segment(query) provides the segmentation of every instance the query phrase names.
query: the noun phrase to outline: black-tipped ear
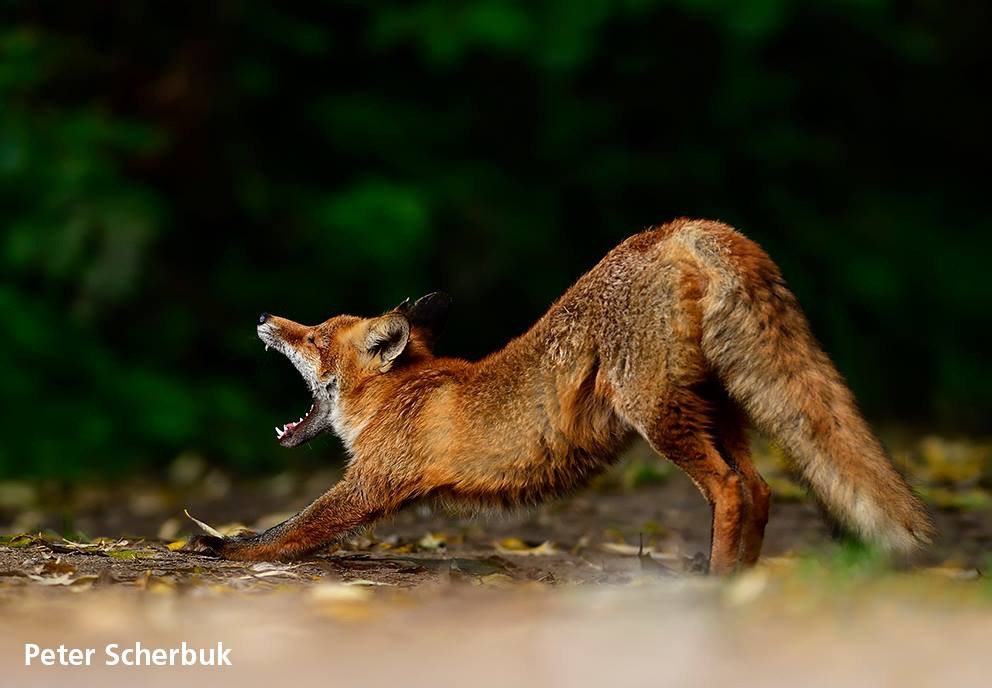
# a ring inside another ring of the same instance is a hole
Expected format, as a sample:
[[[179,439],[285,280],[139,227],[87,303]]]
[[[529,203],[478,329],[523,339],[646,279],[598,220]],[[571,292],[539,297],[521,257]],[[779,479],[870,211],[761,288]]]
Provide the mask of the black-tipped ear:
[[[411,327],[416,328],[421,332],[428,346],[432,345],[437,338],[446,323],[452,299],[449,295],[442,292],[435,292],[424,296],[411,305],[408,305],[405,314],[409,320]]]
[[[410,329],[410,324],[404,315],[396,314],[388,314],[374,320],[370,326],[365,341],[366,350],[370,355],[379,359],[379,372],[385,372],[390,368],[393,362],[405,349],[409,341]]]

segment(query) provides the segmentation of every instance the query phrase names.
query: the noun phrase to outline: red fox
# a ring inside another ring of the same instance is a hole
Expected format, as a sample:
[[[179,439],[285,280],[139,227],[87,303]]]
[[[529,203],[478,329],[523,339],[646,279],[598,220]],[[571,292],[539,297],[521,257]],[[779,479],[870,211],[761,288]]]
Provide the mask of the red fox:
[[[747,425],[771,436],[793,460],[800,476],[832,516],[858,536],[887,550],[905,552],[929,541],[934,531],[926,510],[893,465],[858,410],[851,392],[813,336],[794,295],[788,290],[778,268],[758,245],[721,222],[681,219],[629,237],[575,283],[527,332],[479,362],[433,356],[433,344],[446,317],[450,299],[435,293],[371,319],[342,314],[314,327],[263,314],[256,327],[262,342],[287,356],[308,384],[314,401],[304,418],[275,429],[281,445],[291,448],[329,429],[341,438],[350,457],[343,479],[296,516],[260,534],[233,538],[196,536],[186,550],[242,561],[298,558],[411,503],[428,498],[490,506],[526,505],[565,494],[607,468],[636,435],[689,475],[713,509],[709,571],[723,575],[757,562],[769,513],[770,490],[751,462]]]

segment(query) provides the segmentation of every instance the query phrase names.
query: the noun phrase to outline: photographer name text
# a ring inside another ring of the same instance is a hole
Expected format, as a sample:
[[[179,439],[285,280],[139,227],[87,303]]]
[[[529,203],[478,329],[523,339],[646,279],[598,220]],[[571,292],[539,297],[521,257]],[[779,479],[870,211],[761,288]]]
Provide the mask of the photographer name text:
[[[126,646],[115,643],[106,644],[101,655],[97,658],[97,648],[69,648],[62,644],[55,648],[45,648],[33,643],[24,643],[24,658],[25,666],[62,666],[77,667],[90,666],[102,660],[102,665],[109,666],[140,667],[149,666],[232,666],[230,655],[231,649],[223,647],[223,642],[217,642],[215,646],[206,648],[191,646],[184,641],[177,647],[164,648],[144,646],[139,642]]]

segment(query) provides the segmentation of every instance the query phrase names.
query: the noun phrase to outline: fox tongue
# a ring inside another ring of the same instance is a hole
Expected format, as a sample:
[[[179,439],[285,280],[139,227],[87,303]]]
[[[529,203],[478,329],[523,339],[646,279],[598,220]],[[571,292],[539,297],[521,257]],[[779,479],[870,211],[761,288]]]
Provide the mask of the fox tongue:
[[[300,418],[298,421],[284,424],[282,428],[274,427],[278,438],[280,439],[287,433],[293,430],[307,418],[314,409],[314,405],[311,405],[305,416]]]
[[[285,424],[282,428],[276,427],[275,430],[277,434],[277,437],[281,439],[286,433],[291,431],[300,424],[300,420],[296,422],[292,422]]]

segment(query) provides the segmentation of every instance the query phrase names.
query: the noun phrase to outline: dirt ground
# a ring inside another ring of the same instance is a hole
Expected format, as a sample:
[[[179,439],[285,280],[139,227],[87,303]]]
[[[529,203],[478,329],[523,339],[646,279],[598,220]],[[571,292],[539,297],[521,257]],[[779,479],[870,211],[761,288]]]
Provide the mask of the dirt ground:
[[[0,486],[9,532],[0,542],[0,684],[13,686],[148,683],[267,685],[280,679],[373,685],[665,685],[838,685],[980,685],[992,667],[986,640],[992,636],[992,586],[984,574],[992,544],[992,509],[981,499],[960,500],[970,486],[931,501],[941,534],[934,546],[909,561],[888,562],[834,541],[817,508],[771,467],[767,471],[776,493],[761,566],[724,582],[702,575],[709,536],[709,509],[687,479],[635,454],[613,473],[568,500],[520,513],[471,517],[416,507],[331,550],[292,564],[225,562],[175,551],[197,528],[182,509],[226,532],[242,525],[263,529],[299,508],[337,479],[333,471],[299,472],[239,483],[191,459],[177,462],[166,477],[107,485],[39,486],[33,492]],[[208,648],[221,642],[232,651],[233,667],[107,667],[102,662],[107,643],[171,648],[184,641]],[[25,666],[25,644],[97,648],[93,667]]]

